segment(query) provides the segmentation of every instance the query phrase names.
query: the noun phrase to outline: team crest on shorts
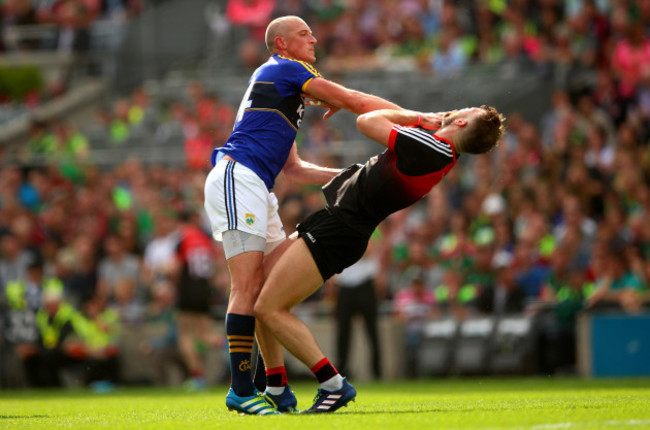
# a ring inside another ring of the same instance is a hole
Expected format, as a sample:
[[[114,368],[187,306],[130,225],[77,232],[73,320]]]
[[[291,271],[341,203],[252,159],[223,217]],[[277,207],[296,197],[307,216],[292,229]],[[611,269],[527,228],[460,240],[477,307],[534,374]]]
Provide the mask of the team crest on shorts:
[[[245,221],[247,225],[252,226],[255,222],[255,215],[250,213],[245,213]]]

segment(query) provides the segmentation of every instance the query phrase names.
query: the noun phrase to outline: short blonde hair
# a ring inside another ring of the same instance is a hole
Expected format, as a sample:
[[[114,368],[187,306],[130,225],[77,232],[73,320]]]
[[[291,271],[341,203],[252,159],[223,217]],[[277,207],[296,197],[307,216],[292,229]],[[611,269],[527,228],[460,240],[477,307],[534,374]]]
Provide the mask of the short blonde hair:
[[[459,133],[455,142],[461,151],[473,154],[482,154],[491,151],[499,142],[505,132],[505,122],[506,118],[493,107],[487,105],[483,105],[479,108],[484,111],[470,120],[464,130]]]
[[[269,53],[273,54],[275,51],[275,38],[279,36],[284,37],[288,21],[292,21],[297,20],[304,21],[300,17],[293,15],[279,17],[271,21],[267,27],[265,35],[265,43]]]

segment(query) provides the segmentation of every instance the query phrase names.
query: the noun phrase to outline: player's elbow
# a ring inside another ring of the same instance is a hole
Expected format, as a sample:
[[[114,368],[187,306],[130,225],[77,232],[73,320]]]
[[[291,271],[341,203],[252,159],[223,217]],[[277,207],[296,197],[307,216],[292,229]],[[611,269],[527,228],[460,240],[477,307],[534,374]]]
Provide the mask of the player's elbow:
[[[372,128],[372,115],[368,114],[362,114],[357,117],[356,122],[357,127],[359,131],[363,134],[367,136]]]
[[[338,108],[346,110],[356,114],[361,114],[370,110],[364,94],[358,91],[346,88],[336,87],[337,91],[331,93],[322,99]]]
[[[294,183],[299,182],[300,176],[300,166],[294,165],[288,165],[290,166],[285,166],[285,167],[282,171],[285,177],[289,182]]]

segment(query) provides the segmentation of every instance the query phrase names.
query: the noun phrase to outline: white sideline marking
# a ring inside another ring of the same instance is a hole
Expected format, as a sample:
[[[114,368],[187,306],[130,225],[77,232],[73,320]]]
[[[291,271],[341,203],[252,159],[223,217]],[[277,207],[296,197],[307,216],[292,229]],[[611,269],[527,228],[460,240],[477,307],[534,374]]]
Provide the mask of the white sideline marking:
[[[577,426],[581,426],[586,424],[591,425],[596,425],[598,424],[608,426],[634,426],[645,425],[650,424],[650,419],[646,420],[628,420],[624,421],[618,420],[611,420],[600,423],[596,422],[583,422],[575,423],[571,422],[567,423],[545,424],[536,425],[531,427],[531,429],[536,430],[554,429],[563,428],[571,428]]]
[[[495,427],[485,428],[482,430],[549,430],[562,429],[581,428],[586,425],[595,426],[609,426],[613,427],[628,426],[628,427],[637,426],[650,425],[650,419],[633,419],[631,420],[610,420],[602,422],[573,422],[557,423],[539,424],[531,426],[521,427],[523,426],[509,427]]]

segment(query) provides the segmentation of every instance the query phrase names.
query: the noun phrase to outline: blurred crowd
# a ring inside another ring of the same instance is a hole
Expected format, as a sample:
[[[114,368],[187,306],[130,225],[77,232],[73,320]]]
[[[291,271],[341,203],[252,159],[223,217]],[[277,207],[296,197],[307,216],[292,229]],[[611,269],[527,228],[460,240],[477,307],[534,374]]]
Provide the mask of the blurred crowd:
[[[0,52],[4,51],[49,49],[61,52],[87,52],[101,47],[91,45],[91,26],[99,22],[112,22],[116,24],[125,23],[129,18],[141,13],[143,6],[143,2],[139,0],[4,0],[0,6]],[[56,30],[53,37],[15,37],[13,33],[4,31],[18,27],[35,25],[50,26]]]
[[[421,69],[442,77],[458,76],[471,64],[498,65],[500,73],[510,76],[526,71],[547,75],[558,68],[561,81],[579,80],[582,72],[598,68],[613,68],[622,80],[621,84],[629,90],[642,78],[638,65],[645,56],[647,62],[647,27],[650,20],[650,2],[645,0],[635,1],[574,0],[570,1],[548,0],[465,0],[459,1],[437,0],[382,0],[378,1],[356,0],[294,0],[279,2],[272,0],[228,0],[226,15],[232,25],[248,29],[250,36],[241,47],[242,62],[252,67],[261,59],[254,54],[263,51],[264,28],[272,17],[290,14],[301,16],[309,23],[318,41],[318,58],[322,58],[321,69],[334,72],[340,71],[376,69],[406,70]]]
[[[408,331],[407,340],[417,347],[424,321],[450,316],[459,319],[480,315],[551,314],[551,321],[541,328],[541,341],[551,350],[567,352],[549,358],[543,370],[551,372],[574,363],[575,317],[584,310],[613,310],[635,314],[649,310],[650,302],[650,103],[650,1],[400,1],[313,1],[231,0],[226,12],[231,24],[247,28],[250,43],[261,44],[261,31],[273,16],[291,13],[305,17],[318,38],[325,68],[340,70],[397,62],[398,58],[443,77],[459,74],[472,63],[500,65],[503,73],[562,71],[548,111],[536,124],[508,111],[507,134],[493,153],[462,161],[423,201],[388,218],[378,229],[357,274],[335,279],[303,306],[313,315],[328,316],[341,311],[336,304],[346,286],[371,279],[379,310],[403,322]],[[189,82],[185,96],[165,103],[152,102],[143,88],[99,112],[91,129],[80,130],[62,120],[32,124],[29,143],[21,150],[22,165],[3,165],[0,177],[0,286],[4,341],[26,367],[30,385],[56,385],[50,369],[89,363],[84,381],[115,381],[120,351],[120,327],[164,321],[166,335],[142,347],[142,354],[165,350],[159,359],[168,361],[184,334],[194,340],[181,349],[180,359],[189,378],[200,382],[203,373],[195,344],[219,345],[220,340],[193,326],[178,331],[179,295],[193,294],[184,274],[199,272],[208,287],[199,292],[215,317],[219,317],[230,284],[220,244],[212,241],[203,209],[203,187],[211,149],[224,143],[232,126],[235,110],[196,82]],[[102,145],[128,145],[134,135],[184,147],[186,164],[170,167],[129,159],[106,169],[89,162],[87,156],[95,143],[93,136],[102,136]],[[287,234],[292,234],[298,221],[324,204],[318,187],[299,187],[280,178],[275,188]],[[301,130],[300,150],[304,159],[331,166],[341,165],[326,148],[339,143],[340,134],[325,122],[315,118]],[[190,230],[206,257],[191,263],[181,245]]]

